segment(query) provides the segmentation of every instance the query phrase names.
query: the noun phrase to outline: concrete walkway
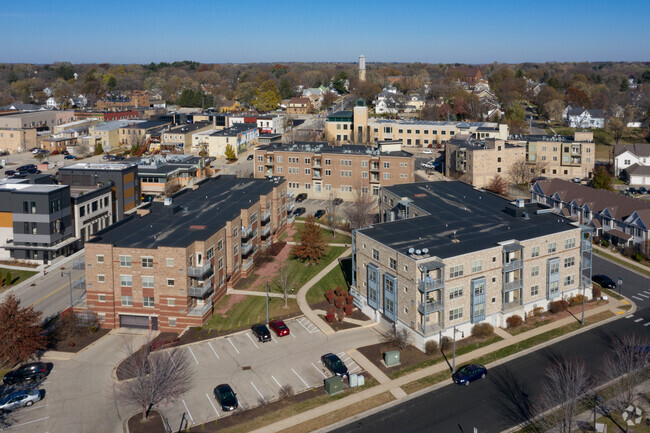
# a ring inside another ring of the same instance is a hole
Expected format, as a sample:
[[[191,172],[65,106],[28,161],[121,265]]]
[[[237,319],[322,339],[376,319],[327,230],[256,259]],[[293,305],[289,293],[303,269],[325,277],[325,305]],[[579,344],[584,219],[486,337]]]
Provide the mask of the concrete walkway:
[[[350,244],[332,243],[327,243],[328,246],[339,247],[343,247],[348,248]],[[299,243],[291,241],[286,243],[289,245],[296,245]]]
[[[513,338],[514,336],[503,329],[499,327],[495,327],[494,330],[495,334],[501,337],[505,340],[508,340]]]
[[[373,320],[363,320],[353,319],[349,317],[344,317],[342,322],[345,322],[361,326],[373,326],[378,325],[376,324],[378,323]],[[327,315],[326,311],[318,309],[312,311],[317,314],[320,315]]]
[[[257,296],[266,297],[266,292],[264,291],[245,290],[231,289],[227,289],[227,295],[238,295],[253,296]],[[274,298],[284,298],[284,295],[279,293],[273,293],[269,292],[267,296]],[[298,295],[288,295],[287,297],[291,299],[296,299]]]

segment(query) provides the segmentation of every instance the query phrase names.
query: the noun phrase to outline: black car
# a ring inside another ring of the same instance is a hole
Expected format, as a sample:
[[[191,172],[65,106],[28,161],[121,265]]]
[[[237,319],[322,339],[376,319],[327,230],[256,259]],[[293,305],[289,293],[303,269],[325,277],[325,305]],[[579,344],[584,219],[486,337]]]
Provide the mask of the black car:
[[[3,383],[8,384],[13,384],[31,380],[35,381],[39,381],[45,378],[48,373],[47,365],[42,362],[36,362],[23,365],[15,370],[8,372],[3,378]]]
[[[332,353],[329,353],[322,356],[321,359],[322,364],[333,374],[337,376],[348,376],[348,369],[340,358],[336,355]]]
[[[41,174],[41,171],[36,168],[32,168],[22,173],[33,174]]]
[[[320,209],[316,211],[314,215],[315,218],[318,219],[325,215],[325,210]]]
[[[262,342],[266,342],[271,341],[271,335],[269,330],[266,325],[262,324],[256,324],[251,327],[251,329],[253,333],[258,339],[258,341]]]
[[[236,394],[228,384],[219,384],[214,390],[214,394],[216,399],[219,403],[224,411],[230,411],[235,410],[238,406],[238,400]]]
[[[617,285],[616,284],[612,279],[605,275],[595,275],[593,276],[592,277],[592,281],[596,283],[602,287],[610,289],[616,289]]]
[[[339,205],[342,204],[343,200],[340,198],[336,198],[333,200],[333,204],[335,205]]]
[[[254,155],[250,154],[252,155],[248,155],[247,160],[249,160],[249,161],[254,159]]]
[[[305,213],[306,211],[307,210],[303,207],[298,207],[293,211],[293,215],[295,216],[299,216]]]
[[[299,203],[303,201],[308,197],[306,193],[301,193],[296,196],[295,202]]]
[[[469,385],[469,383],[478,379],[485,378],[487,373],[487,369],[483,366],[479,364],[469,364],[459,368],[452,376],[454,382],[460,385]]]
[[[644,187],[640,187],[638,191],[639,191],[640,194],[647,194],[648,192],[648,190]]]
[[[6,170],[5,172],[5,176],[14,176],[17,172],[14,170]]]
[[[16,172],[20,173],[23,172],[28,172],[31,170],[35,170],[36,168],[37,167],[33,164],[25,164],[27,165],[20,166],[16,168]]]

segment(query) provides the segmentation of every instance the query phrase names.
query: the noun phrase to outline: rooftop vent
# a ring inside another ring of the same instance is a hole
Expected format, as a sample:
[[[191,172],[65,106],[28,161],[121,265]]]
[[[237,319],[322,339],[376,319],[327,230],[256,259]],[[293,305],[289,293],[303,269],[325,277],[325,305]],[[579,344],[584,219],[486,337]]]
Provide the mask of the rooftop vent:
[[[408,249],[408,253],[410,254],[413,254],[415,251],[416,250],[412,247]]]
[[[164,206],[171,206],[173,202],[173,199],[170,197],[166,197],[164,200]]]

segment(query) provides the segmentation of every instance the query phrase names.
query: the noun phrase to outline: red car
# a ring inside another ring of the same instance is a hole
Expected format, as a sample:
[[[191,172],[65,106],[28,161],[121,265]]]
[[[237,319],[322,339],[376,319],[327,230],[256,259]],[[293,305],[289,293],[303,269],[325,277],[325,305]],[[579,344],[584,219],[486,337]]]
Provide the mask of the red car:
[[[278,337],[281,337],[290,334],[290,330],[282,320],[274,320],[276,321],[271,321],[269,324],[270,328],[276,333]]]

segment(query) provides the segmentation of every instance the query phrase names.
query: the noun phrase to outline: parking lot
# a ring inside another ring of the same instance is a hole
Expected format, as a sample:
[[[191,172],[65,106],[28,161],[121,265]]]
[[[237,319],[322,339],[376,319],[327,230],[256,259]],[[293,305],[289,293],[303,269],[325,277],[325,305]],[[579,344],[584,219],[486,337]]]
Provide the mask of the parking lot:
[[[196,372],[192,389],[182,400],[175,403],[161,406],[173,429],[178,427],[184,418],[190,426],[226,416],[232,412],[224,413],[212,392],[217,385],[227,383],[232,387],[239,401],[239,407],[236,411],[249,410],[266,403],[279,399],[283,393],[298,393],[309,389],[323,386],[323,380],[332,375],[320,362],[320,356],[329,352],[336,353],[346,365],[351,373],[360,374],[363,370],[342,350],[338,350],[314,324],[303,316],[286,322],[290,330],[290,335],[279,338],[272,332],[272,341],[264,343],[259,343],[250,330],[216,339],[182,347]]]
[[[314,214],[318,210],[322,210],[326,211],[329,204],[329,200],[311,199],[308,198],[302,202],[296,203],[294,209],[302,207],[306,210],[305,214],[300,216],[306,216],[310,214]],[[336,211],[340,216],[344,216],[346,209],[353,207],[353,203],[344,201],[338,205]]]

